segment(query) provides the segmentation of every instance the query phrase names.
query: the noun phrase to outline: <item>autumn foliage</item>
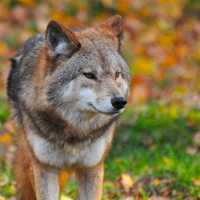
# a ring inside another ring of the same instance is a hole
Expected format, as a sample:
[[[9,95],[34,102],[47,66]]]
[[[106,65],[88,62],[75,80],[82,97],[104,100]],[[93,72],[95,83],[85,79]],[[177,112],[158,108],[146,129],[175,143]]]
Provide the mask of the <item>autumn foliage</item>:
[[[200,22],[200,4],[199,0],[56,0],[1,0],[0,5],[0,144],[0,162],[6,163],[6,166],[12,166],[13,156],[15,149],[13,136],[15,133],[15,129],[9,115],[9,110],[5,93],[7,75],[10,68],[10,58],[15,55],[16,51],[25,40],[39,32],[43,32],[49,20],[54,19],[71,28],[76,29],[84,28],[86,26],[99,23],[111,15],[117,13],[124,17],[124,34],[123,55],[129,64],[132,77],[131,82],[131,90],[129,100],[129,109],[132,110],[148,105],[153,102],[161,102],[158,107],[161,110],[154,109],[158,117],[160,112],[171,119],[177,120],[180,115],[185,117],[186,122],[189,128],[195,132],[192,145],[187,144],[186,151],[189,155],[193,155],[199,152],[199,140],[198,124],[200,120],[199,110],[200,106]],[[145,180],[154,187],[158,188],[168,183],[166,179],[162,177],[156,178],[149,177],[135,181],[134,177],[128,175],[128,171],[122,170],[120,175],[114,179],[124,195],[123,199],[134,196],[138,199],[146,199],[151,196],[154,198],[155,194],[167,199],[171,194],[172,189],[167,187],[163,193],[156,192],[152,194],[139,191],[145,185]],[[3,164],[2,171],[9,174],[10,179],[12,183],[9,182],[9,191],[5,192],[1,188],[5,186],[0,170],[0,199],[14,194],[13,183],[13,179]],[[117,192],[112,190],[113,185],[107,180],[105,188],[106,194],[104,199],[120,199]],[[200,179],[196,176],[192,178],[190,183],[199,186],[200,184]],[[153,148],[154,142],[145,138],[146,144],[149,148]],[[135,120],[123,126],[127,126],[139,121]],[[156,117],[152,114],[150,109],[148,117]],[[129,119],[134,119],[135,115],[131,114]],[[164,162],[170,165],[167,157]],[[165,124],[160,124],[165,128]],[[198,196],[200,199],[200,190]],[[137,187],[141,188],[136,191]]]

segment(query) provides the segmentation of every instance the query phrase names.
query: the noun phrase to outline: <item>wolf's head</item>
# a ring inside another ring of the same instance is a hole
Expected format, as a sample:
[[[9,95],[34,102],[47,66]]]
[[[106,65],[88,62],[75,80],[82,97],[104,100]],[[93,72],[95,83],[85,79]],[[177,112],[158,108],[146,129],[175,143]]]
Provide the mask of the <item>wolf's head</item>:
[[[120,54],[120,50],[122,30],[122,21],[120,16],[113,16],[104,23],[96,27],[86,29],[79,32],[73,32],[54,21],[52,21],[48,24],[45,35],[45,43],[44,52],[41,57],[39,63],[39,67],[38,83],[42,79],[44,80],[45,90],[47,102],[67,120],[76,124],[86,120],[97,118],[111,118],[122,112],[127,102],[127,98],[129,86],[129,70],[127,65]]]

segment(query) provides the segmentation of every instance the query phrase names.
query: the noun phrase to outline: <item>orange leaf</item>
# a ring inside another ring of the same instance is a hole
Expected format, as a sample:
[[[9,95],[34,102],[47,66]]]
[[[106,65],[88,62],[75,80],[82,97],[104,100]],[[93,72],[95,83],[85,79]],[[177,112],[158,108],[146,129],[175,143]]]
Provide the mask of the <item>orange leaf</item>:
[[[62,191],[65,185],[72,173],[71,171],[61,171],[59,175],[59,181],[61,189],[61,191]]]
[[[11,137],[10,133],[5,133],[1,135],[0,136],[0,143],[8,144],[11,143],[12,139],[12,135]]]

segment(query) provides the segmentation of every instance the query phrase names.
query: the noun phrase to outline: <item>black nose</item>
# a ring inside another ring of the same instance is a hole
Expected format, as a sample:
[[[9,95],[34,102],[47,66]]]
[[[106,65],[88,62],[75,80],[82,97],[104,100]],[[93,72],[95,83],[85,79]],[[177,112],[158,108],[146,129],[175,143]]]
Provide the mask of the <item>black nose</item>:
[[[115,97],[111,99],[112,106],[116,109],[119,109],[117,110],[124,108],[125,104],[126,106],[127,101],[122,97]]]

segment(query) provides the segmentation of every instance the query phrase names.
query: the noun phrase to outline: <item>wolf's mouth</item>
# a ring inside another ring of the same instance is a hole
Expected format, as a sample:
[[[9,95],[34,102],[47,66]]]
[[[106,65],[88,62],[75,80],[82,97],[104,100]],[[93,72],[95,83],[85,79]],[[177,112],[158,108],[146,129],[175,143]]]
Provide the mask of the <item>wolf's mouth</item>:
[[[120,111],[118,110],[113,110],[112,112],[108,112],[102,111],[96,108],[93,104],[89,103],[89,106],[93,108],[93,110],[95,110],[97,112],[108,115],[113,115],[120,114]]]

